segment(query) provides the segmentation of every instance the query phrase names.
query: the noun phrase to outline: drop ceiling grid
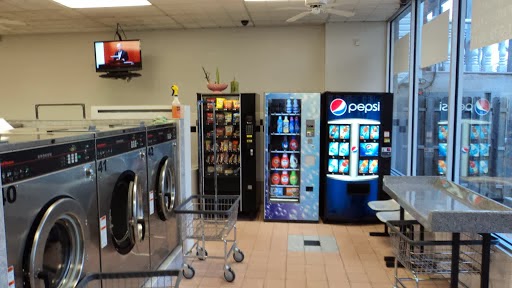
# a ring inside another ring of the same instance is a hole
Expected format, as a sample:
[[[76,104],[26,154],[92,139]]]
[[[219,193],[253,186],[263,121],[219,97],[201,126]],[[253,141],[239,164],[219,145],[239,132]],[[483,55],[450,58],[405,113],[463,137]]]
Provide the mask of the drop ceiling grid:
[[[285,7],[304,7],[304,0],[249,2],[242,0],[149,0],[153,6],[112,8],[76,9],[71,9],[49,0],[0,0],[0,34],[53,33],[66,32],[113,31],[117,22],[127,31],[134,30],[211,28],[216,27],[240,27],[242,19],[252,19],[255,26],[278,26],[289,25],[322,24],[327,22],[380,21],[386,21],[399,7],[399,0],[337,0],[332,2],[341,2],[346,3],[334,9],[353,10],[357,14],[351,18],[325,14],[315,15],[309,15],[292,24],[284,22],[289,18],[301,12],[297,10],[279,10]],[[22,21],[28,25],[23,26],[2,24],[1,18]]]

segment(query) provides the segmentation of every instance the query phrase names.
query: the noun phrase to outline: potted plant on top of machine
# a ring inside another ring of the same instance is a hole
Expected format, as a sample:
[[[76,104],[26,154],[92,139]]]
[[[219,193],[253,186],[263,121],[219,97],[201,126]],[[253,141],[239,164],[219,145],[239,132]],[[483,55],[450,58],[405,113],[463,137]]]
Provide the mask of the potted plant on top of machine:
[[[220,81],[220,75],[218,67],[216,70],[216,79],[214,83],[213,84],[210,80],[210,73],[206,71],[204,67],[202,67],[205,77],[207,81],[207,88],[213,92],[214,93],[220,93],[225,90],[228,86],[228,84],[222,83]]]

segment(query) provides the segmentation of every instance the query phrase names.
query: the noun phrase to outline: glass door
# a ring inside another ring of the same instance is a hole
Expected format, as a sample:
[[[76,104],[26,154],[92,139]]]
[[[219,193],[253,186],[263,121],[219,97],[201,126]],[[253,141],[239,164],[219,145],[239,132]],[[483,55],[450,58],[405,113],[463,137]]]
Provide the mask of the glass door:
[[[269,185],[269,200],[272,202],[299,202],[300,198],[300,169],[301,149],[300,145],[301,141],[301,99],[272,99],[267,103],[269,111],[269,120],[267,132],[268,133],[267,152],[270,160],[267,164],[268,178],[267,185]]]
[[[241,171],[241,154],[240,145],[241,141],[240,134],[241,129],[240,122],[240,99],[239,95],[233,96],[225,95],[219,96],[205,95],[202,97],[203,103],[203,123],[201,132],[204,138],[202,150],[203,160],[204,192],[209,193],[216,192],[217,183],[216,179],[235,179],[239,182]]]

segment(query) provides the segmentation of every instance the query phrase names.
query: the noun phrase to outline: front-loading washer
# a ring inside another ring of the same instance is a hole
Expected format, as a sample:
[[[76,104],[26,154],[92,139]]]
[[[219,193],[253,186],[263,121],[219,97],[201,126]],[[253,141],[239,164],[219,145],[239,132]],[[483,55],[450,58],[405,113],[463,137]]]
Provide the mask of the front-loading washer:
[[[96,141],[96,157],[98,206],[100,221],[100,236],[101,268],[102,272],[115,272],[146,271],[150,269],[149,243],[148,206],[146,158],[146,131],[145,127],[104,128],[100,127],[95,129]]]
[[[62,133],[54,135],[42,133],[36,134],[21,134],[13,133],[1,135],[0,154],[2,189],[7,241],[7,250],[10,282],[8,287],[57,287],[61,288],[74,287],[76,283],[88,273],[100,272],[99,234],[95,166],[95,140],[92,134]]]
[[[47,130],[53,133],[67,133],[71,132],[88,134],[93,133],[95,137],[98,204],[100,236],[101,271],[106,273],[117,272],[146,271],[150,269],[150,254],[149,225],[148,218],[149,206],[147,189],[146,136],[146,128],[141,122],[137,125],[121,124],[112,125],[107,122],[97,121],[77,121],[68,126],[55,127]]]
[[[151,264],[151,269],[156,270],[179,244],[179,235],[177,219],[173,208],[178,206],[178,202],[180,197],[178,192],[179,178],[179,160],[177,142],[177,122],[151,126],[147,126],[147,156],[149,203],[149,229]]]

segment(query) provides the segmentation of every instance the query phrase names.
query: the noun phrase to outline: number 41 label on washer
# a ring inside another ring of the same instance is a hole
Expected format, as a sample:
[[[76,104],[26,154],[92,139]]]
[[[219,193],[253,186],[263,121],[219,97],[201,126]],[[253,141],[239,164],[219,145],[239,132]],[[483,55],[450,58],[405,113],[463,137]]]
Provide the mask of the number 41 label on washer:
[[[152,189],[149,193],[149,213],[150,215],[154,214],[154,192]]]
[[[100,219],[100,232],[101,244],[101,248],[103,248],[107,246],[107,225],[106,216],[102,216]]]
[[[14,266],[9,266],[7,272],[7,278],[8,288],[15,288],[15,283],[14,270]]]

